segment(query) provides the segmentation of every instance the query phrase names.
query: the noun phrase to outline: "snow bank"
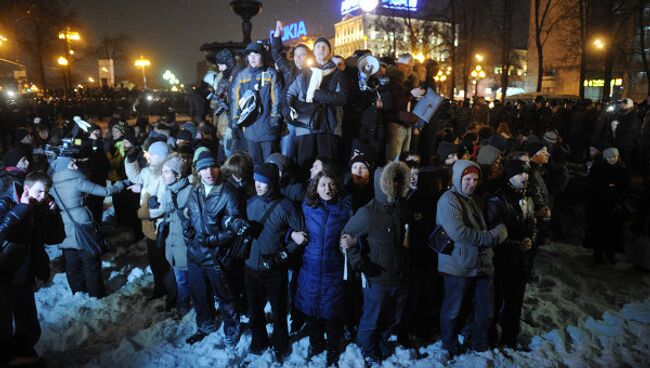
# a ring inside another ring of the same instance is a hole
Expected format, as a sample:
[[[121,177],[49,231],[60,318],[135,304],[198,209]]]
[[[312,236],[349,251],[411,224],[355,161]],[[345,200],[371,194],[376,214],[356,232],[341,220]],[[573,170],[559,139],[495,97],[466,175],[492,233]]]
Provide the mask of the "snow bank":
[[[394,355],[383,363],[382,367],[503,367],[516,366],[535,367],[648,366],[650,362],[650,275],[639,273],[626,264],[606,268],[593,266],[585,249],[565,244],[551,244],[541,249],[537,258],[536,279],[527,289],[522,336],[528,351],[496,350],[480,353],[468,353],[448,362],[439,342],[413,350],[397,349]],[[229,366],[267,367],[276,366],[270,351],[258,356],[249,355],[250,334],[246,329],[235,349],[226,349],[222,329],[191,347],[183,341],[195,331],[193,311],[179,321],[170,313],[165,312],[163,300],[147,301],[146,294],[152,283],[151,273],[146,267],[146,247],[142,241],[127,247],[119,248],[116,254],[105,260],[107,284],[111,294],[100,301],[83,294],[71,295],[63,273],[55,274],[52,283],[38,290],[36,297],[43,334],[36,348],[51,367],[87,366],[92,367],[186,367]],[[325,353],[307,361],[308,341],[306,337],[292,343],[293,352],[283,365],[287,367],[322,367],[325,362]],[[363,366],[361,351],[352,343],[341,355],[339,366],[351,368]]]

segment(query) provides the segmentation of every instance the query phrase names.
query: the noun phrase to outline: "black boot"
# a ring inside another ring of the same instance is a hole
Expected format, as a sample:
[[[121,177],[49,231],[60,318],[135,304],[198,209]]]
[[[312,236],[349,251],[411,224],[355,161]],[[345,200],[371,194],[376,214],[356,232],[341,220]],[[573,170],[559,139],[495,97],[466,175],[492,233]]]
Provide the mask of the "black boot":
[[[208,337],[208,333],[201,331],[197,331],[195,334],[186,339],[186,343],[190,345],[192,345],[203,340],[207,335]]]

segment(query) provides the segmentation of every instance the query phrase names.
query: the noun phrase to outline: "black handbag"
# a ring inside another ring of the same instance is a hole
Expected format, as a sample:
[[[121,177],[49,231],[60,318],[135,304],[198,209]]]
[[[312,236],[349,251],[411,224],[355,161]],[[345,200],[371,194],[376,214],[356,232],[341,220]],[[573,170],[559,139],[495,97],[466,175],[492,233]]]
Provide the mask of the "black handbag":
[[[294,126],[314,130],[320,129],[322,110],[322,105],[315,103],[309,103],[299,100],[294,102],[290,108],[290,113],[287,122]]]
[[[59,199],[66,213],[75,226],[75,234],[77,242],[79,242],[83,249],[92,255],[97,256],[109,252],[111,248],[110,244],[105,237],[102,227],[97,222],[93,221],[89,223],[85,223],[81,224],[76,222],[67,208],[57,190],[56,187],[53,187],[54,191]]]
[[[454,248],[454,241],[450,239],[448,235],[442,226],[443,225],[437,225],[436,227],[430,235],[427,243],[430,249],[434,251],[439,254],[450,255]]]

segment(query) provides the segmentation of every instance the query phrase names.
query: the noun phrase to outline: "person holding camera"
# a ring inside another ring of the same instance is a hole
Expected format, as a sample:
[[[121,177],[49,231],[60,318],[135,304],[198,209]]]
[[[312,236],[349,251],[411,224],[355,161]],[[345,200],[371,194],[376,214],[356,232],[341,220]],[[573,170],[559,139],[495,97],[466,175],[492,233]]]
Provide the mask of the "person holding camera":
[[[231,125],[243,127],[247,150],[254,164],[259,164],[263,162],[264,158],[278,151],[278,142],[280,135],[280,93],[282,86],[275,69],[269,66],[265,56],[266,52],[262,44],[257,42],[248,44],[244,52],[249,66],[237,74],[233,83],[233,97],[231,101]]]
[[[81,239],[77,239],[75,224],[85,224],[93,222],[93,217],[86,203],[87,195],[106,197],[122,191],[130,185],[129,180],[119,181],[109,187],[104,187],[91,182],[79,169],[72,157],[60,156],[51,163],[53,188],[53,196],[58,207],[63,210],[62,216],[66,237],[58,246],[63,250],[64,266],[68,283],[73,294],[79,292],[87,292],[90,296],[101,298],[106,295],[101,269],[101,255],[92,255],[81,243]]]
[[[216,162],[214,154],[206,149],[198,153],[195,165],[200,180],[192,189],[186,204],[185,214],[188,220],[184,223],[184,234],[188,248],[188,261],[189,281],[198,331],[185,341],[190,345],[202,340],[209,334],[217,330],[214,300],[218,300],[220,306],[227,346],[234,347],[238,342],[240,335],[238,306],[239,292],[236,281],[237,275],[224,264],[224,260],[221,256],[226,249],[231,246],[237,235],[247,225],[243,220],[245,203],[239,191],[225,182],[225,178]]]
[[[254,354],[261,354],[269,346],[264,309],[267,300],[271,304],[273,319],[273,331],[272,344],[277,358],[280,362],[289,352],[289,342],[287,320],[288,277],[286,264],[289,259],[289,255],[307,242],[307,234],[303,231],[305,227],[302,215],[291,200],[282,196],[279,187],[279,173],[276,164],[264,163],[254,168],[254,177],[256,196],[248,200],[247,209],[247,216],[254,229],[255,237],[252,242],[249,256],[245,262],[245,283],[250,313],[252,338],[250,351]]]
[[[32,172],[26,176],[24,183],[15,183],[0,200],[0,365],[4,366],[16,357],[21,357],[23,362],[39,360],[33,348],[41,334],[34,297],[35,285],[35,277],[46,283],[50,277],[50,262],[43,245],[59,243],[63,237],[62,231],[57,226],[55,207],[48,193],[50,182],[49,176],[41,172]]]

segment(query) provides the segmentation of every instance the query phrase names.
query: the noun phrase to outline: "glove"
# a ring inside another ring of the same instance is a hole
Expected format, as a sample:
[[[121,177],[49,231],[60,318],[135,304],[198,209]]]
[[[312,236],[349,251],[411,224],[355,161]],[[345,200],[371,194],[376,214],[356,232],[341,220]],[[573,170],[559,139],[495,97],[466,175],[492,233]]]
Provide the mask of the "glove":
[[[225,132],[224,137],[225,139],[229,140],[233,138],[233,131],[231,127],[228,127]]]
[[[148,207],[151,209],[158,209],[160,206],[160,204],[156,195],[152,195],[154,196],[149,197],[148,202]]]
[[[198,233],[197,236],[196,240],[198,244],[204,247],[211,248],[213,248],[217,246],[219,242],[218,236],[205,233]]]
[[[136,161],[141,150],[141,147],[137,146],[134,146],[127,151],[126,156],[128,162],[131,163],[135,162]]]
[[[285,250],[282,250],[274,254],[266,255],[262,255],[263,260],[262,265],[265,269],[269,270],[285,264],[288,262],[289,256]]]
[[[125,179],[121,181],[123,184],[125,189],[126,188],[127,188],[133,185],[133,182],[127,179]]]
[[[497,245],[502,243],[506,240],[508,236],[508,232],[506,226],[503,224],[499,224],[493,228],[489,230],[490,234],[492,237],[493,241],[493,245]]]
[[[184,237],[188,240],[191,240],[196,236],[194,228],[190,226],[183,228],[183,233]]]
[[[252,225],[247,221],[243,219],[239,218],[236,218],[228,222],[228,228],[236,233],[237,236],[241,236],[243,235],[250,230]]]

